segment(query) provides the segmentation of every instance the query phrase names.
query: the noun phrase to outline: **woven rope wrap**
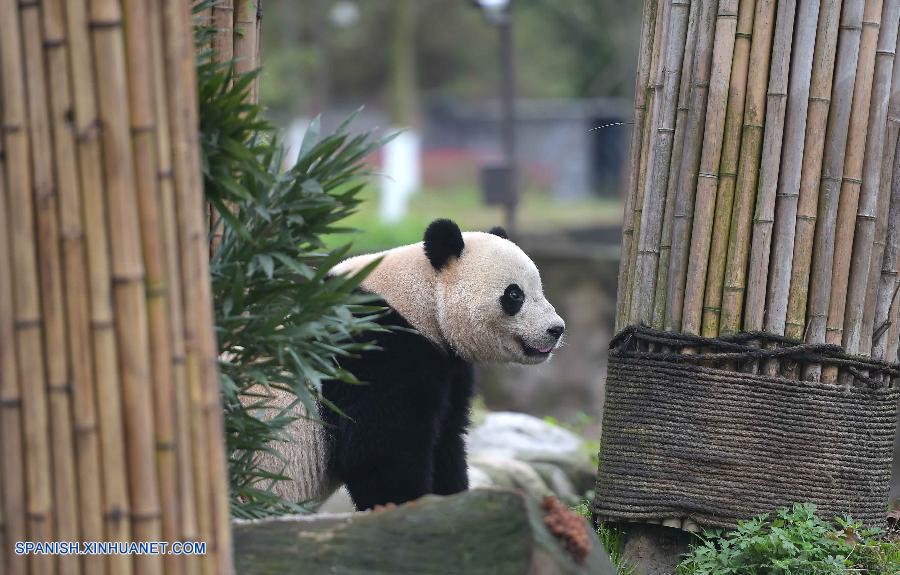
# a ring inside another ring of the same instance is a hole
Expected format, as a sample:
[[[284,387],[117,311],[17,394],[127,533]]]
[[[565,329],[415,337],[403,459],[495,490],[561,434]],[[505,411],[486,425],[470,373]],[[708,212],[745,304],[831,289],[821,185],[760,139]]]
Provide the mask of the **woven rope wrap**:
[[[738,521],[797,502],[815,502],[823,518],[848,514],[872,526],[885,521],[897,402],[897,366],[845,355],[835,346],[806,345],[757,334],[712,340],[631,327],[616,336],[610,347],[600,460],[593,511],[601,517],[623,520],[689,518],[704,526],[734,527]],[[848,386],[744,373],[764,359],[776,357],[786,361],[838,364]],[[700,353],[682,354],[685,345]],[[646,351],[664,346],[668,351]]]

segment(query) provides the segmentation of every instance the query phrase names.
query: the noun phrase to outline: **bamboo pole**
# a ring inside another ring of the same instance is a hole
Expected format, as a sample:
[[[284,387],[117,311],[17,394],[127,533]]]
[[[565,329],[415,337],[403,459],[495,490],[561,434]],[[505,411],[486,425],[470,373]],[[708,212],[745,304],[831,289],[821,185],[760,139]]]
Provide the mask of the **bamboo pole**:
[[[167,98],[167,76],[165,42],[163,27],[163,15],[160,10],[150,10],[151,43],[154,78],[157,137],[157,177],[159,185],[160,230],[164,245],[165,269],[163,273],[167,279],[166,295],[168,308],[170,368],[173,388],[172,403],[176,429],[174,440],[177,465],[178,540],[198,541],[195,492],[194,491],[193,457],[188,408],[188,388],[185,364],[183,309],[181,298],[180,271],[180,249],[178,243],[178,222],[173,177],[171,138],[169,127],[169,108]],[[185,556],[183,565],[185,574],[199,574],[200,558],[195,556]]]
[[[646,183],[633,291],[637,298],[637,319],[640,323],[651,325],[652,321],[659,255],[670,166],[675,129],[676,107],[681,81],[681,72],[684,55],[690,8],[690,0],[672,0],[669,12],[667,41],[665,45],[665,58],[661,58],[663,65],[662,97],[658,99],[659,103],[658,117],[652,155],[653,161],[651,171]]]
[[[0,274],[0,341],[5,342],[0,348],[0,455],[3,469],[13,470],[2,478],[2,530],[5,537],[4,546],[0,552],[0,564],[2,571],[11,575],[24,575],[26,571],[25,559],[14,555],[8,542],[27,540],[25,483],[24,479],[25,459],[23,452],[23,401],[18,372],[16,327],[14,321],[16,315],[11,274]],[[13,256],[7,232],[11,216],[7,200],[6,173],[4,148],[6,131],[6,117],[3,111],[2,99],[5,94],[0,90],[0,116],[3,128],[0,139],[0,225],[0,269],[13,270]],[[3,70],[3,61],[0,55],[0,72]]]
[[[813,239],[816,223],[820,176],[822,168],[826,129],[830,112],[835,56],[835,48],[837,44],[841,7],[841,0],[823,0],[820,6],[813,63],[810,82],[808,110],[797,206],[796,226],[785,322],[785,335],[798,340],[804,336],[807,294]],[[855,0],[848,0],[848,4]]]
[[[31,174],[30,141],[25,105],[27,101],[23,66],[22,39],[18,13],[14,0],[0,0],[0,22],[8,23],[0,37],[0,70],[2,74],[3,132],[6,163],[7,219],[3,230],[8,230],[12,257],[10,270],[13,282],[14,329],[19,381],[23,382],[22,397],[23,448],[25,459],[27,534],[31,540],[53,540],[55,518],[53,514],[51,477],[48,472],[51,458],[46,382],[43,360],[43,338],[37,262],[38,248],[35,242],[34,215]],[[52,556],[40,556],[31,561],[31,572],[36,574],[55,573],[56,561]]]
[[[873,273],[871,273],[867,307],[872,309],[872,358],[885,359],[891,303],[894,293],[894,284],[897,278],[895,262],[897,255],[897,245],[888,241],[898,242],[898,236],[890,234],[900,214],[900,199],[895,199],[895,193],[900,193],[900,188],[894,187],[893,181],[896,176],[896,151],[898,147],[898,133],[900,133],[900,58],[895,58],[892,75],[890,98],[888,107],[884,157],[882,161],[882,175],[879,196],[879,215],[888,215],[878,219],[876,234],[877,251],[882,255],[873,259]]]
[[[736,196],[731,219],[724,279],[722,307],[719,333],[734,334],[740,330],[743,310],[747,263],[749,259],[751,228],[758,181],[760,160],[762,151],[770,57],[772,49],[777,4],[776,0],[759,0],[756,7],[750,56],[753,66],[748,72],[747,89],[736,186]]]
[[[788,104],[789,79],[792,62],[792,41],[796,11],[796,0],[779,0],[775,19],[774,42],[772,49],[772,59],[765,105],[765,125],[756,194],[756,205],[752,225],[752,239],[747,277],[746,308],[744,315],[744,329],[748,331],[762,331],[764,327],[766,292],[769,273],[770,256],[773,246],[773,230],[784,139],[787,131],[786,119]],[[809,67],[804,59],[795,58],[793,64],[803,67],[808,75]],[[811,42],[808,52],[811,58]]]
[[[890,187],[890,204],[885,246],[882,263],[878,292],[875,329],[876,335],[873,335],[873,344],[872,357],[892,362],[896,357],[896,339],[894,335],[898,324],[895,311],[900,293],[900,145],[896,145]]]
[[[817,28],[824,34],[833,27],[835,37],[838,28],[827,19],[829,15],[839,11],[840,6],[833,0],[827,0],[821,8],[818,0],[799,2],[792,44],[792,54],[783,140],[783,149],[778,176],[775,204],[775,219],[770,253],[769,276],[766,288],[766,310],[764,314],[764,329],[770,333],[782,335],[786,333],[787,310],[791,281],[800,184],[807,132],[807,115],[809,107],[814,53],[817,46]],[[826,62],[822,60],[826,41],[822,39],[818,62],[823,65],[817,72],[817,84],[821,83]],[[766,364],[766,370],[771,376],[778,367],[778,362],[771,361]],[[812,119],[818,120],[822,113],[817,109]],[[816,129],[824,130],[824,124]]]
[[[855,84],[863,17],[866,3],[862,0],[849,0],[843,5],[834,74],[833,101],[829,111],[826,143],[823,157],[817,219],[814,236],[812,266],[809,279],[809,297],[807,313],[806,341],[813,343],[824,343],[826,339],[826,328],[833,275],[838,207],[850,129],[853,104],[853,92],[849,87]],[[812,364],[804,367],[804,379],[820,380],[821,375],[820,366]]]
[[[669,1],[663,0],[657,2],[657,13],[655,25],[655,36],[648,84],[648,117],[645,123],[642,139],[642,149],[641,164],[638,176],[638,188],[634,204],[633,219],[633,244],[629,258],[629,269],[633,271],[629,293],[627,324],[640,324],[641,305],[636,292],[638,279],[637,266],[640,251],[644,203],[646,199],[646,194],[648,177],[653,173],[655,162],[653,139],[655,131],[659,124],[662,104],[660,94],[664,84],[665,60],[663,49],[667,45],[669,16],[671,5]]]
[[[230,62],[234,57],[235,32],[234,28],[235,8],[234,4],[235,0],[216,0],[212,7],[211,12],[212,22],[216,29],[216,32],[212,39],[212,48],[218,62],[225,63]],[[248,0],[237,0],[239,4],[246,3]]]
[[[843,327],[853,246],[863,173],[862,173],[867,134],[873,79],[871,71],[875,68],[876,48],[881,22],[882,0],[866,0],[861,33],[856,78],[854,86],[849,131],[838,205],[833,264],[826,329],[826,342],[840,345],[843,340]],[[838,371],[836,366],[826,366],[823,372],[823,381],[836,381]],[[858,338],[853,348],[844,347],[852,353],[858,352]],[[871,243],[866,256],[857,253],[856,257],[871,257]],[[867,269],[862,275],[863,281],[867,276]]]
[[[172,137],[174,179],[179,222],[179,242],[182,252],[182,301],[185,317],[185,349],[190,395],[196,464],[194,468],[200,536],[207,535],[212,554],[207,555],[204,568],[210,572],[227,573],[232,572],[229,501],[225,479],[227,475],[224,447],[224,430],[216,361],[217,351],[213,326],[205,222],[203,216],[202,180],[200,173],[199,144],[197,137],[196,84],[193,52],[185,39],[189,38],[187,6],[178,0],[166,0],[165,32],[167,37],[167,61],[169,93],[169,127]],[[220,481],[209,482],[210,474]]]
[[[97,396],[104,399],[98,403],[102,474],[104,533],[108,539],[126,541],[131,539],[131,529],[128,517],[130,509],[125,470],[124,429],[118,377],[118,355],[113,327],[112,284],[109,256],[106,209],[100,143],[98,104],[93,81],[93,69],[86,0],[69,0],[66,4],[66,21],[71,72],[70,81],[72,86],[74,131],[76,135],[85,239],[87,251],[90,304],[90,317]],[[131,572],[131,556],[116,555],[106,558],[110,571],[127,574]]]
[[[20,21],[24,52],[25,82],[28,99],[28,124],[30,136],[32,174],[39,266],[39,292],[41,300],[51,452],[55,538],[67,541],[77,540],[79,535],[74,445],[72,434],[71,390],[69,376],[63,291],[57,190],[54,174],[52,151],[53,144],[49,116],[40,8],[39,4],[20,4]],[[77,556],[59,556],[57,572],[66,575],[81,573]]]
[[[91,344],[90,305],[87,256],[82,216],[82,203],[78,181],[77,143],[70,122],[72,99],[68,78],[69,59],[64,4],[62,0],[47,0],[42,4],[44,57],[48,67],[47,72],[56,185],[59,196],[59,218],[64,267],[68,354],[71,362],[70,371],[75,445],[77,466],[77,499],[81,541],[104,541],[101,484],[95,479],[101,476],[99,435],[96,409],[97,393],[95,387],[93,353]],[[85,574],[104,573],[103,556],[87,555],[82,558]]]
[[[741,130],[748,79],[752,33],[757,3],[764,0],[741,0],[739,7],[736,34],[721,156],[718,177],[718,184],[705,290],[702,326],[702,333],[708,337],[716,337],[719,333],[719,328],[727,246],[732,215],[741,143]]]
[[[233,53],[235,61],[235,70],[238,76],[252,71],[259,67],[258,51],[257,24],[258,0],[237,0],[234,13],[233,48]],[[255,80],[251,88],[251,99],[255,101],[257,89]]]
[[[634,104],[634,121],[631,137],[623,214],[623,230],[617,290],[617,300],[615,330],[619,330],[625,327],[629,313],[630,292],[632,272],[630,267],[634,230],[634,220],[633,215],[639,188],[638,184],[643,155],[643,136],[647,119],[648,83],[654,46],[657,0],[647,0],[644,4],[642,18],[641,37],[638,61],[638,70],[635,87]]]
[[[711,239],[713,217],[715,208],[719,166],[721,157],[728,93],[738,16],[738,0],[720,0],[718,9],[713,55],[713,61],[706,112],[703,145],[700,161],[693,217],[688,265],[686,277],[682,315],[682,332],[699,335]]]
[[[172,407],[174,398],[172,365],[171,334],[168,311],[169,282],[165,260],[157,160],[158,122],[156,118],[154,60],[151,41],[150,8],[146,0],[127,0],[124,5],[126,22],[126,42],[131,136],[140,224],[142,252],[146,275],[145,279],[150,347],[150,373],[153,391],[155,446],[161,516],[161,531],[164,541],[178,541],[178,527],[177,466],[175,448],[175,422]],[[181,574],[181,562],[175,554],[164,557],[164,571],[168,574]]]
[[[874,57],[874,77],[871,88],[871,103],[868,119],[868,132],[865,144],[864,163],[861,167],[862,183],[856,217],[856,226],[853,242],[851,266],[849,270],[845,315],[843,319],[843,345],[848,352],[869,354],[871,349],[872,324],[875,313],[866,314],[865,310],[869,280],[872,275],[873,261],[880,261],[883,251],[883,241],[880,248],[875,245],[875,238],[879,203],[884,205],[884,200],[880,199],[882,158],[885,151],[885,134],[887,113],[900,17],[900,0],[884,0],[881,16],[881,25]],[[874,302],[869,303],[874,312]]]
[[[698,24],[696,47],[691,77],[690,96],[684,138],[683,153],[680,159],[671,235],[671,258],[666,285],[665,329],[677,331],[681,329],[683,303],[695,197],[704,133],[716,23],[717,0],[700,0],[701,5]]]
[[[115,0],[91,0],[91,23],[100,120],[104,128],[102,132],[106,201],[109,208],[109,232],[115,311],[115,332],[120,344],[120,377],[124,409],[128,415],[125,420],[129,488],[133,537],[139,541],[158,541],[161,535],[158,481],[155,456],[148,322],[145,278],[137,203],[136,178],[129,132],[130,102],[127,84],[127,65],[123,34],[121,8]],[[161,573],[161,559],[155,555],[138,555],[134,561],[137,573]]]
[[[653,301],[652,328],[661,329],[665,328],[669,269],[672,246],[672,233],[678,184],[684,148],[689,97],[693,80],[692,75],[699,23],[701,0],[697,0],[691,3],[684,49],[675,119],[675,129],[667,180],[667,186],[659,247],[659,258],[655,283],[655,291]]]

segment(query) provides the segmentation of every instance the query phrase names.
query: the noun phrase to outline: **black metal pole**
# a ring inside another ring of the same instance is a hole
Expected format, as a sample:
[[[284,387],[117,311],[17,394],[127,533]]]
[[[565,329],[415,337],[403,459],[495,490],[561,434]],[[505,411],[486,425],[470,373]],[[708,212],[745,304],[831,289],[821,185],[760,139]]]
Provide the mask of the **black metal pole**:
[[[508,5],[498,25],[500,36],[500,56],[501,78],[500,94],[501,98],[501,127],[504,158],[509,173],[507,196],[505,206],[505,225],[509,234],[516,234],[516,210],[518,202],[518,169],[516,155],[515,86],[512,14]]]

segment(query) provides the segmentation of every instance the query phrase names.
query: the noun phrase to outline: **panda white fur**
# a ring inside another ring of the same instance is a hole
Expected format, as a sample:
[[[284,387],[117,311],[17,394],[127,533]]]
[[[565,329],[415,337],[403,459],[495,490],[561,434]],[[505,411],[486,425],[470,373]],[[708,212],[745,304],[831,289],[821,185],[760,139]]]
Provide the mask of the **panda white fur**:
[[[319,414],[326,427],[301,418],[289,431],[293,442],[279,447],[287,458],[287,465],[268,456],[263,466],[293,478],[276,484],[275,492],[294,501],[321,499],[343,482],[359,510],[390,502],[403,503],[428,493],[451,494],[468,488],[464,438],[473,388],[472,364],[478,362],[540,363],[547,360],[559,343],[565,324],[544,296],[539,272],[531,259],[498,228],[488,232],[461,232],[456,224],[448,220],[436,220],[426,229],[423,242],[346,260],[334,268],[334,274],[351,274],[379,257],[383,259],[362,284],[362,290],[377,294],[390,309],[380,324],[408,329],[366,333],[357,340],[374,342],[380,348],[340,362],[365,385],[325,382],[322,395],[341,409],[347,418],[323,407]]]

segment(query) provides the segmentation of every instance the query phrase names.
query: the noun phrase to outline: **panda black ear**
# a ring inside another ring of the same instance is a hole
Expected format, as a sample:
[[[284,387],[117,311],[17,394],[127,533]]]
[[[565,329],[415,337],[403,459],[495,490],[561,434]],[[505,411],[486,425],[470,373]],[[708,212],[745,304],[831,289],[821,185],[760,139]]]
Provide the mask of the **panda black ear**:
[[[491,228],[488,233],[500,237],[504,239],[510,239],[506,231],[503,227],[499,226],[494,226],[496,227]]]
[[[462,233],[457,225],[449,219],[437,219],[432,222],[424,232],[424,250],[426,255],[434,268],[440,270],[447,264],[451,257],[458,257],[463,253],[464,244]]]

